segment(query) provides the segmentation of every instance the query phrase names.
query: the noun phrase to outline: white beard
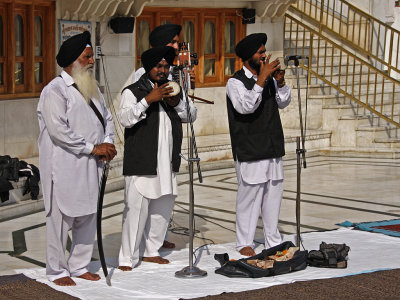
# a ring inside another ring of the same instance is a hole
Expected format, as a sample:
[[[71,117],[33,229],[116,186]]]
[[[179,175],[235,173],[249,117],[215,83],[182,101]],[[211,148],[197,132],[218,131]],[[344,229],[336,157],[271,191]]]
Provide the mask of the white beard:
[[[100,99],[99,94],[98,85],[93,75],[93,66],[89,65],[82,67],[79,62],[75,61],[72,68],[71,75],[78,88],[80,92],[89,104],[91,98]]]

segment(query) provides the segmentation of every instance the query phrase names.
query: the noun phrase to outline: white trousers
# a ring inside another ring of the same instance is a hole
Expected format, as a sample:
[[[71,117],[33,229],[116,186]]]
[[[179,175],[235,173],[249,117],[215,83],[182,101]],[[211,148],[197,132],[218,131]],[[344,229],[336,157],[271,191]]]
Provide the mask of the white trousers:
[[[125,180],[125,206],[123,214],[121,246],[119,254],[119,266],[125,266],[134,267],[138,264],[140,256],[150,257],[159,256],[159,252],[164,240],[173,208],[176,195],[165,195],[156,199],[149,199],[141,195],[136,188],[132,177],[126,175]]]
[[[85,216],[77,217],[71,217],[67,216],[61,212],[58,206],[54,195],[51,196],[51,208],[46,217],[46,233],[47,237],[46,256],[46,274],[49,280],[53,281],[59,278],[70,276],[76,277],[82,275],[88,271],[87,267],[91,260],[96,230],[96,213]],[[72,229],[72,244],[68,260],[65,255],[69,229]]]
[[[257,224],[260,212],[261,211],[264,232],[265,248],[267,249],[281,243],[282,239],[278,229],[278,224],[281,202],[283,194],[283,180],[269,180],[268,182],[259,184],[248,184],[242,180],[238,180],[239,184],[238,189],[236,207],[236,248],[238,251],[247,246],[254,248],[254,238]]]

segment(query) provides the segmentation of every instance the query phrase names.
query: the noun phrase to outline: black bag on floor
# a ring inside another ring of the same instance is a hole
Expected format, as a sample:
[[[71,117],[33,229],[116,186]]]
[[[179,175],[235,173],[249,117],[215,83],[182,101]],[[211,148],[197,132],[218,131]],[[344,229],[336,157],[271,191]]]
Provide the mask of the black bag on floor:
[[[34,165],[21,160],[20,162],[19,160],[19,168],[18,172],[19,176],[24,177],[26,177],[25,185],[24,188],[23,195],[30,193],[32,201],[33,200],[38,200],[39,190],[40,173],[38,168]]]
[[[238,277],[255,278],[273,276],[301,270],[305,269],[307,265],[307,261],[308,251],[296,251],[291,259],[286,261],[275,261],[272,268],[263,269],[263,268],[253,265],[247,262],[249,260],[261,260],[265,259],[269,256],[274,255],[279,251],[283,251],[295,246],[292,242],[288,241],[274,247],[268,249],[264,249],[261,253],[251,257],[238,260],[230,261],[227,253],[223,254],[215,254],[214,257],[222,266],[216,270],[215,273],[229,277]]]
[[[19,165],[19,159],[17,158],[12,158],[8,155],[4,155],[6,156],[0,156],[0,177],[2,177],[6,179],[6,180],[13,181],[17,182],[19,179],[18,173]]]
[[[9,200],[9,190],[12,190],[13,188],[12,184],[7,180],[4,178],[0,176],[0,199],[1,203],[6,201]]]
[[[320,245],[320,250],[311,250],[308,255],[307,262],[310,266],[316,267],[335,268],[347,268],[347,262],[348,252],[350,251],[350,247],[345,244],[327,244],[323,241]]]

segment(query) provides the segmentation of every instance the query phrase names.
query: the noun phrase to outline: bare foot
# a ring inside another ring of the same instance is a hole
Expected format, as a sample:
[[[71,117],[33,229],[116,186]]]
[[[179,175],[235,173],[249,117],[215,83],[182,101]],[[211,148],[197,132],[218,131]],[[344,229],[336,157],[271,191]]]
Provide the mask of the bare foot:
[[[76,277],[79,278],[92,281],[96,281],[100,280],[101,277],[97,274],[92,273],[88,272],[85,273],[79,276]]]
[[[118,269],[124,271],[132,271],[132,267],[126,266],[119,266]]]
[[[63,278],[59,278],[53,281],[56,285],[63,286],[74,286],[77,284],[69,277],[61,277]]]
[[[175,248],[175,244],[166,240],[164,240],[162,247],[165,248],[171,249]]]
[[[160,264],[168,264],[169,262],[170,261],[159,256],[155,256],[157,257],[144,257],[143,256],[142,261],[146,262],[150,262]]]
[[[239,251],[241,255],[246,256],[252,256],[256,255],[256,254],[252,248],[248,246],[243,248]]]

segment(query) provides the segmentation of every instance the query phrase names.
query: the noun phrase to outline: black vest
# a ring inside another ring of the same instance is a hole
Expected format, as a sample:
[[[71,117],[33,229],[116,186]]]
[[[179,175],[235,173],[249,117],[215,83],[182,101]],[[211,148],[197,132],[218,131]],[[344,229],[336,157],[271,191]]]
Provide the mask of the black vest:
[[[276,91],[272,77],[266,81],[262,94],[262,99],[258,108],[252,114],[240,114],[235,110],[229,97],[227,95],[227,107],[232,149],[234,160],[238,159],[241,162],[251,161],[281,157],[285,155],[284,144],[284,136],[275,95]],[[256,81],[252,78],[247,78],[242,68],[232,76],[234,78],[240,80],[248,90],[252,90]]]
[[[162,101],[158,102],[154,102],[146,109],[146,118],[140,121],[130,128],[125,128],[124,136],[125,140],[124,148],[123,175],[128,176],[139,175],[157,175],[157,158],[158,146],[159,124],[159,105],[162,105],[168,116],[171,122],[173,139],[172,162],[172,168],[174,172],[178,172],[180,167],[181,159],[179,155],[181,151],[181,146],[183,134],[182,129],[182,122],[175,109],[171,107]],[[131,90],[139,102],[153,89],[146,73],[135,83],[130,85],[125,88]]]

